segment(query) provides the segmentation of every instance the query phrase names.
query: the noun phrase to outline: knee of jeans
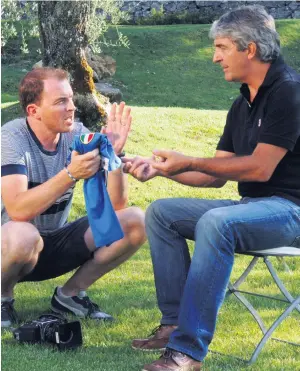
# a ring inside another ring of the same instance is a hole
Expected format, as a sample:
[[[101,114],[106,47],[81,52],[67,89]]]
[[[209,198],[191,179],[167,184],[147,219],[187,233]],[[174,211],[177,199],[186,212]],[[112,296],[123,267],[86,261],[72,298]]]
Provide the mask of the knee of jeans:
[[[207,235],[211,237],[216,236],[223,235],[227,232],[228,228],[228,218],[225,211],[221,208],[217,208],[208,211],[200,218],[196,226],[195,237],[202,235]]]
[[[165,200],[161,199],[163,200],[157,200],[150,204],[146,211],[145,220],[146,226],[153,225],[153,223],[157,223],[157,221],[159,221],[163,222],[166,218],[164,214],[165,206],[164,207],[164,202]]]

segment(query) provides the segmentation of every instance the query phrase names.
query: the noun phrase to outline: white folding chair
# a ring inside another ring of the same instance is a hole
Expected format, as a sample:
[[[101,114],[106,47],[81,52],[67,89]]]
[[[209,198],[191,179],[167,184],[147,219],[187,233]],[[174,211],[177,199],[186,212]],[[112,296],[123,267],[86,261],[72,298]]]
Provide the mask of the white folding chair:
[[[277,274],[276,271],[269,258],[271,256],[279,258],[292,257],[300,257],[300,248],[290,247],[278,247],[280,248],[269,249],[258,251],[250,251],[238,254],[253,256],[253,258],[250,263],[240,277],[235,282],[228,285],[226,296],[227,297],[233,294],[249,311],[258,324],[263,334],[262,338],[256,347],[251,357],[246,363],[250,364],[254,363],[267,341],[278,326],[295,310],[300,313],[300,283],[298,289],[297,296],[293,297],[289,292]],[[278,298],[273,296],[265,295],[249,291],[239,290],[239,286],[243,283],[249,274],[258,262],[258,261],[262,259],[271,276],[283,295],[283,298]],[[276,300],[284,302],[288,304],[287,308],[284,311],[274,322],[269,328],[266,327],[260,315],[252,305],[246,298],[244,294]],[[297,346],[300,346],[300,344],[275,338],[270,338],[273,340],[279,341]]]

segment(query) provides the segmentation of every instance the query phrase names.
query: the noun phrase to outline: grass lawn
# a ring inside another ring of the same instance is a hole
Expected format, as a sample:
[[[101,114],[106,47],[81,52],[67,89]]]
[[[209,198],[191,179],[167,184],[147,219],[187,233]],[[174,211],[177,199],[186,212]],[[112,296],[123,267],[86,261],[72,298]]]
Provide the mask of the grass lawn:
[[[133,154],[149,155],[153,148],[172,148],[192,155],[209,156],[213,154],[224,125],[227,111],[238,92],[239,85],[225,83],[221,70],[211,63],[212,53],[211,41],[207,39],[208,25],[179,25],[175,26],[141,27],[122,27],[122,31],[131,41],[130,49],[118,49],[111,52],[117,61],[116,84],[121,87],[125,99],[133,108],[134,123],[132,132],[126,148],[127,152]],[[84,340],[83,348],[74,352],[60,353],[49,347],[24,345],[20,346],[13,340],[10,332],[4,331],[2,335],[2,368],[7,371],[65,371],[69,370],[106,371],[139,371],[142,365],[155,359],[158,354],[146,354],[133,351],[130,347],[132,338],[145,336],[159,323],[160,314],[156,306],[155,290],[148,243],[145,243],[138,253],[130,260],[94,284],[89,291],[90,296],[103,308],[117,318],[117,322],[107,325],[87,320],[82,321]],[[224,303],[219,316],[216,334],[210,348],[227,353],[232,353],[239,357],[248,358],[260,336],[258,327],[252,323],[252,319],[233,298]],[[238,198],[235,184],[230,182],[224,188],[215,190],[196,189],[179,185],[165,179],[155,179],[142,185],[130,177],[130,204],[138,206],[145,210],[150,203],[159,197]],[[254,365],[247,367],[239,360],[209,353],[203,370],[291,370],[300,370],[300,357],[298,348],[275,342],[269,342]],[[69,275],[45,282],[19,284],[16,288],[16,308],[23,320],[33,319],[49,309],[49,302],[55,286],[63,283]],[[35,61],[19,59],[9,65],[2,65],[2,123],[20,114],[17,95],[17,88],[19,80]],[[276,22],[281,35],[284,58],[300,73],[300,52],[298,40],[300,32],[300,20]],[[279,293],[260,264],[243,288],[254,287],[259,292]],[[300,342],[300,315],[293,314],[277,331],[275,337],[288,337],[296,342]],[[279,264],[275,261],[288,288],[295,294],[300,284],[300,263],[294,259],[288,259],[291,274],[285,272]],[[267,324],[271,324],[277,314],[283,311],[284,306],[279,302],[270,303],[261,298],[250,299],[259,309]],[[81,183],[76,190],[71,216],[72,220],[85,214]],[[247,257],[237,257],[232,276],[236,278],[249,261]],[[194,248],[190,242],[191,253]]]

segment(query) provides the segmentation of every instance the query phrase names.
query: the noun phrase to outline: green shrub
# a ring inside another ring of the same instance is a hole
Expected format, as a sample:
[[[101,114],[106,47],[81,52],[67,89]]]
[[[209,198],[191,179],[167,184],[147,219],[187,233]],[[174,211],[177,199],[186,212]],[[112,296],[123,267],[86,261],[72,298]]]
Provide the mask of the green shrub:
[[[36,26],[37,26],[34,22],[27,20],[16,21],[8,19],[4,19],[6,20],[1,20],[2,36],[2,43],[1,47],[2,61],[3,63],[7,63],[16,62],[24,58],[30,51],[30,58],[34,58],[37,62],[41,57],[40,43]],[[3,37],[3,30],[5,30],[5,34]]]
[[[184,24],[206,24],[210,23],[214,20],[214,16],[204,13],[191,13],[187,11],[181,12],[177,12],[166,14],[163,9],[163,5],[162,4],[159,10],[152,8],[151,11],[151,16],[137,19],[136,22],[137,25],[161,25]]]

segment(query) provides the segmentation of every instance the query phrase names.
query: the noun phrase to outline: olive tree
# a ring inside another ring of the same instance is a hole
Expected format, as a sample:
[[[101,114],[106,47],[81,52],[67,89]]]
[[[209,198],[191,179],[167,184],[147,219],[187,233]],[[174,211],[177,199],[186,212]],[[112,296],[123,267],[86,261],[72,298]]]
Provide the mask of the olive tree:
[[[102,124],[106,119],[105,106],[108,102],[106,98],[96,91],[93,79],[93,71],[88,62],[87,53],[101,52],[101,43],[106,43],[104,36],[110,25],[114,25],[118,35],[117,45],[129,46],[127,38],[120,33],[117,26],[121,18],[126,18],[120,10],[123,1],[111,0],[39,1],[32,2],[26,1],[3,0],[2,17],[8,20],[1,25],[5,28],[2,32],[2,47],[9,37],[13,37],[17,34],[13,22],[26,19],[33,25],[38,24],[43,66],[50,66],[64,69],[69,72],[71,84],[74,91],[74,98],[77,109],[77,114],[87,127],[92,129]],[[26,41],[24,37],[24,51],[26,48]]]
[[[63,68],[69,72],[74,93],[74,98],[78,111],[78,115],[88,128],[92,128],[104,121],[106,116],[104,107],[107,102],[106,98],[96,91],[93,79],[93,69],[88,65],[87,53],[90,44],[93,51],[100,51],[99,38],[107,31],[108,25],[107,19],[109,18],[111,23],[116,24],[120,20],[121,14],[120,10],[121,2],[110,0],[96,0],[92,1],[40,1],[38,4],[38,13],[43,61],[43,66],[51,66]],[[127,45],[128,41],[123,35],[119,33],[119,40],[120,44]]]

